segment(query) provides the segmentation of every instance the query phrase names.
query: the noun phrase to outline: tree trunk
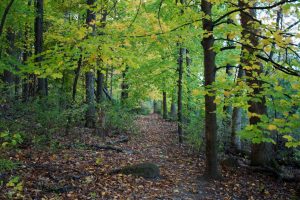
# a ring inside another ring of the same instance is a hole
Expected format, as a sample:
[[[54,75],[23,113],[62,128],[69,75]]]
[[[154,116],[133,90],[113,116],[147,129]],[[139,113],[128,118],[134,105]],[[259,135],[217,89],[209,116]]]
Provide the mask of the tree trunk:
[[[95,126],[95,112],[96,114],[95,106],[95,102],[94,83],[94,73],[90,71],[89,71],[85,73],[86,81],[86,102],[88,106],[86,113],[86,127],[90,128],[94,128]],[[95,31],[95,25],[91,22],[95,21],[96,17],[95,13],[92,10],[88,9],[87,12],[86,24],[89,26],[92,26],[94,31]],[[95,0],[87,0],[88,7],[94,4],[95,2]]]
[[[111,67],[110,76],[110,95],[113,100],[113,67]]]
[[[124,103],[125,103],[125,102],[128,97],[128,91],[129,87],[128,85],[126,76],[128,71],[128,67],[125,67],[127,68],[123,71],[122,76],[123,81],[122,79],[121,90],[122,88],[121,95],[121,102]]]
[[[242,34],[242,41],[249,41],[251,45],[247,44],[242,46],[242,55],[241,62],[242,66],[253,66],[254,64],[260,68],[258,69],[245,69],[246,79],[247,84],[254,90],[249,96],[253,99],[250,99],[248,103],[249,105],[248,112],[256,115],[252,115],[249,120],[250,125],[256,125],[262,120],[257,116],[266,115],[267,109],[265,103],[266,102],[265,97],[260,94],[263,92],[262,84],[263,84],[259,77],[263,70],[262,64],[258,62],[254,57],[256,53],[254,48],[260,43],[258,39],[254,34],[249,34],[247,30],[251,30],[257,33],[257,29],[254,28],[254,20],[256,16],[255,10],[250,10],[249,12],[245,11],[241,12],[241,24],[243,29]],[[250,157],[252,165],[268,165],[272,158],[272,144],[263,142],[259,144],[252,144]],[[239,0],[239,7],[246,7],[250,5],[244,1]],[[259,101],[256,100],[259,98]]]
[[[165,91],[163,91],[163,119],[167,119],[168,114],[167,111],[167,95]]]
[[[232,116],[232,120],[231,125],[232,123],[231,132],[231,140],[230,149],[236,152],[240,150],[241,150],[241,142],[240,138],[237,134],[240,130],[241,132],[242,114],[242,109],[238,107],[234,107],[233,109]],[[244,75],[244,71],[240,65],[238,72],[237,79],[237,84],[240,82]]]
[[[173,120],[174,119],[175,121],[176,117],[176,101],[175,103],[176,95],[176,89],[175,87],[172,93],[171,103],[170,114]]]
[[[204,54],[204,66],[205,86],[209,91],[210,95],[205,94],[205,128],[206,150],[206,177],[214,179],[219,177],[218,165],[217,156],[217,122],[216,113],[215,94],[215,90],[211,89],[212,85],[215,81],[216,66],[215,61],[216,54],[213,50],[214,40],[213,32],[212,11],[212,4],[206,0],[202,0],[201,5],[202,10],[207,17],[202,19],[203,26],[203,30],[205,31],[203,38],[202,43]]]
[[[104,91],[103,93],[104,85],[104,74],[99,70],[97,70],[97,79],[96,83],[97,81],[96,97],[98,103],[104,100]]]
[[[2,16],[0,24],[0,36],[2,35],[5,22],[10,9],[14,2],[14,0],[10,0],[10,1],[6,7]]]
[[[182,104],[182,88],[183,70],[183,58],[186,52],[185,48],[180,47],[179,50],[178,67],[178,79],[177,84],[178,88],[177,95],[177,105],[178,109],[177,114],[178,132],[179,143],[182,143],[183,141],[183,121]]]
[[[86,102],[88,106],[86,114],[86,127],[90,128],[94,128],[95,126],[95,111],[96,113],[94,100],[95,99],[94,90],[94,76],[93,72],[86,72]]]
[[[72,99],[74,103],[76,99],[77,85],[80,74],[82,63],[82,55],[81,53],[77,63],[77,67],[75,71],[75,75],[73,84],[72,93]]]
[[[187,109],[190,115],[190,112],[192,112],[191,103],[191,96],[192,96],[190,88],[191,78],[191,60],[190,56],[189,51],[190,50],[186,49],[186,59],[187,75]]]
[[[40,54],[42,53],[43,49],[43,15],[44,13],[43,8],[44,0],[36,0],[36,8],[35,27],[35,55],[37,56],[35,59],[35,63],[36,61],[37,65],[41,65],[41,63],[43,59],[41,55]],[[37,90],[38,94],[42,96],[46,96],[48,92],[47,89],[47,82],[46,78],[38,78],[38,86]]]

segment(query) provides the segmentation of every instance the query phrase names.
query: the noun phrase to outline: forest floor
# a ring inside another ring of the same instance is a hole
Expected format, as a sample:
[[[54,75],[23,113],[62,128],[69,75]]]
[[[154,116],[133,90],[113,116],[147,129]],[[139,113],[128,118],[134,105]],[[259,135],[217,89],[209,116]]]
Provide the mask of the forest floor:
[[[128,142],[114,145],[127,151],[121,152],[110,150],[102,150],[91,148],[95,145],[106,144],[103,140],[87,129],[77,128],[67,136],[57,136],[58,149],[35,149],[28,147],[10,154],[11,159],[21,163],[19,168],[5,174],[0,174],[3,177],[19,176],[23,187],[19,192],[10,187],[0,186],[0,199],[7,199],[7,194],[11,193],[14,198],[18,195],[20,199],[108,199],[154,199],[190,200],[213,199],[291,199],[296,185],[292,183],[285,183],[274,178],[242,168],[222,168],[223,180],[215,181],[206,181],[202,178],[205,166],[204,157],[193,151],[186,145],[178,146],[176,130],[176,123],[165,121],[155,114],[147,116],[139,116],[136,122],[140,130],[138,134],[131,135]],[[162,178],[149,180],[129,175],[118,174],[112,175],[108,174],[111,170],[131,164],[146,162],[154,162],[159,166]],[[117,140],[120,135],[106,139],[112,141]]]

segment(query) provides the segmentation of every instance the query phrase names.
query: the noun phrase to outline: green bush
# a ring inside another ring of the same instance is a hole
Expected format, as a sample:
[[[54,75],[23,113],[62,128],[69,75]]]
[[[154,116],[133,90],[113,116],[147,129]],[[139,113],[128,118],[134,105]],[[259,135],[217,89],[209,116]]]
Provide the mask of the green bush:
[[[17,168],[18,164],[10,160],[6,159],[0,159],[0,173],[7,171],[12,170]]]
[[[133,113],[129,111],[132,109],[123,107],[119,104],[115,104],[105,103],[99,106],[105,113],[105,128],[108,132],[112,134],[131,133],[137,133],[137,128],[134,122],[136,115]]]
[[[201,123],[197,117],[193,116],[192,118],[191,116],[189,123],[188,123],[184,125],[184,129],[186,140],[190,145],[197,150],[199,150],[202,148],[203,144],[203,140],[202,135],[204,134],[203,129],[204,131],[204,123]]]
[[[23,141],[23,135],[20,133],[12,133],[7,130],[8,131],[4,131],[0,133],[0,140],[1,148],[13,148],[17,147],[17,145],[21,144]]]

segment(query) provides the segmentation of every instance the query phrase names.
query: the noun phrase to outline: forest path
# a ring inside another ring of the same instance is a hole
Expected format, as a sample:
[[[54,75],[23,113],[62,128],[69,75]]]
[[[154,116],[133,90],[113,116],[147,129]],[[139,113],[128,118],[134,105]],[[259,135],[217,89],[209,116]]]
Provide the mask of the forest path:
[[[200,168],[202,168],[204,163],[200,161],[196,154],[192,153],[188,147],[183,145],[178,145],[177,128],[177,123],[164,120],[156,114],[145,116],[140,116],[137,120],[137,124],[139,127],[141,134],[131,142],[132,146],[138,147],[138,151],[142,154],[146,161],[150,161],[159,165],[163,179],[170,181],[170,188],[169,193],[162,199],[166,198],[182,200],[185,199],[203,199],[204,195],[202,196],[203,191],[199,191],[199,184]]]
[[[198,153],[193,153],[187,145],[179,145],[178,142],[176,122],[169,122],[162,119],[159,115],[154,114],[146,116],[138,116],[136,123],[140,130],[138,134],[131,134],[128,142],[118,144],[114,146],[126,150],[121,152],[109,149],[94,148],[102,145],[106,146],[108,141],[116,141],[125,135],[122,134],[104,138],[97,136],[93,129],[74,127],[70,133],[66,135],[59,131],[50,138],[40,136],[40,142],[46,142],[46,145],[38,146],[29,143],[17,151],[8,151],[6,156],[19,163],[18,168],[0,174],[0,178],[4,184],[0,184],[0,199],[7,199],[9,193],[18,199],[54,200],[58,199],[83,200],[87,199],[92,200],[172,200],[233,199],[237,200],[252,199],[290,199],[296,187],[295,183],[283,183],[272,177],[252,172],[242,168],[222,168],[223,179],[219,181],[205,181],[201,178],[204,172],[204,158]],[[162,178],[154,179],[146,179],[130,175],[118,174],[109,174],[113,170],[121,167],[144,162],[153,162],[159,166]],[[13,177],[19,177],[22,187],[21,191],[5,186]]]

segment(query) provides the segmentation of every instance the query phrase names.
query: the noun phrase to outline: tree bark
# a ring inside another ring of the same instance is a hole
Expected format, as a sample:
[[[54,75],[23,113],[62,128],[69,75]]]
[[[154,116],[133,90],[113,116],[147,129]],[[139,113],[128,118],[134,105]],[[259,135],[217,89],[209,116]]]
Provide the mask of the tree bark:
[[[168,115],[167,110],[167,95],[166,91],[163,91],[163,119],[167,119]]]
[[[72,93],[72,99],[74,103],[76,99],[77,85],[80,74],[82,63],[82,53],[79,58],[77,63],[77,67],[75,71],[75,75],[73,84]]]
[[[190,112],[192,112],[191,103],[191,96],[192,96],[190,88],[191,78],[191,62],[192,62],[189,51],[190,50],[186,49],[186,59],[187,75],[187,109],[190,115]]]
[[[98,103],[104,100],[104,91],[103,93],[104,87],[104,74],[99,70],[97,70],[97,79],[96,83],[97,81],[96,97]]]
[[[185,54],[186,53],[185,48],[180,47],[179,50],[178,67],[178,79],[177,84],[178,88],[177,95],[177,104],[178,110],[177,114],[178,132],[179,143],[181,144],[183,141],[183,121],[182,104],[182,88],[183,70],[183,58]]]
[[[128,90],[129,88],[126,76],[128,71],[128,67],[125,67],[127,68],[123,71],[122,76],[123,81],[122,79],[121,90],[122,90],[121,93],[121,102],[124,103],[125,103],[125,102],[128,97]]]
[[[216,54],[213,50],[214,40],[213,32],[212,11],[212,4],[206,0],[202,0],[201,4],[201,8],[204,13],[206,17],[202,19],[204,34],[203,38],[202,43],[204,54],[204,66],[205,86],[207,90],[209,90],[210,95],[206,94],[205,97],[205,128],[206,150],[206,176],[211,179],[215,179],[219,177],[218,165],[217,154],[217,123],[216,112],[215,95],[215,91],[212,87],[212,85],[215,81],[216,66],[215,62]]]
[[[231,125],[232,123],[231,132],[231,140],[230,149],[231,149],[235,152],[241,150],[241,142],[240,138],[237,134],[240,130],[241,132],[242,114],[242,109],[238,107],[234,107],[233,109],[232,116],[232,120]],[[244,75],[244,71],[240,65],[238,72],[237,79],[237,84],[240,82]]]
[[[255,32],[259,31],[252,25],[256,22],[253,20],[256,16],[255,10],[250,10],[241,12],[240,17],[241,25],[243,29],[242,32],[242,41],[250,41],[250,47],[248,43],[242,46],[242,55],[241,62],[242,66],[253,66],[254,64],[260,68],[258,69],[245,69],[246,79],[247,84],[253,89],[253,92],[249,95],[251,99],[248,101],[249,107],[248,109],[249,113],[255,114],[254,116],[252,115],[249,120],[250,125],[256,125],[262,120],[257,116],[266,115],[267,109],[265,103],[266,102],[265,97],[260,94],[263,92],[262,83],[258,76],[263,72],[263,68],[261,63],[257,62],[254,55],[258,53],[251,47],[256,47],[259,43],[258,38],[252,34],[248,34],[247,30],[252,30]],[[252,165],[268,165],[272,158],[272,144],[263,142],[259,144],[252,144],[250,157]],[[248,6],[248,2],[240,0],[239,5],[240,7],[244,7]],[[256,100],[259,99],[259,101]]]
[[[37,56],[35,59],[35,63],[36,61],[37,65],[41,65],[41,63],[43,59],[41,54],[43,50],[43,24],[44,4],[44,0],[36,0],[36,8],[35,27],[35,55]],[[38,78],[38,86],[37,91],[40,96],[46,96],[48,92],[47,89],[47,82],[46,78]]]
[[[86,127],[90,128],[94,128],[95,126],[95,112],[96,114],[95,106],[95,102],[94,83],[94,74],[92,71],[88,71],[85,75],[86,79],[86,102],[88,106],[86,113]],[[95,27],[92,23],[96,18],[96,16],[94,12],[88,8],[87,13],[86,23],[88,26],[92,26],[92,27],[95,32]],[[92,6],[95,2],[95,0],[87,0],[87,4],[88,6]]]

